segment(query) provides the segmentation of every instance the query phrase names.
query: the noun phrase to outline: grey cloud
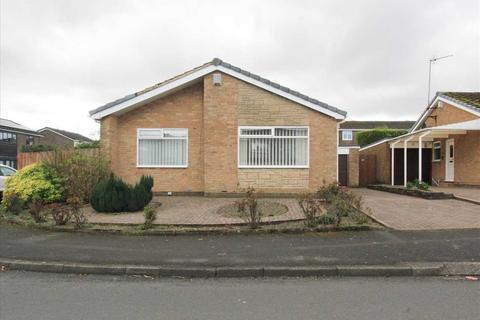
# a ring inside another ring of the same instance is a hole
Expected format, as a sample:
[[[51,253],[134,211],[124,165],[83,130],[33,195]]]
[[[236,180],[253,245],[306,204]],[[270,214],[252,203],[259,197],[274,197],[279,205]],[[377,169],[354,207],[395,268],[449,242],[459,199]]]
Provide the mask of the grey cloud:
[[[88,110],[115,99],[153,84],[217,57],[348,111],[350,119],[414,119],[426,103],[428,57],[454,52],[455,57],[434,65],[432,93],[438,90],[480,90],[479,21],[477,1],[361,1],[173,1],[18,1],[1,1],[0,95],[1,115],[33,127],[54,126],[90,134],[99,126],[87,117]]]

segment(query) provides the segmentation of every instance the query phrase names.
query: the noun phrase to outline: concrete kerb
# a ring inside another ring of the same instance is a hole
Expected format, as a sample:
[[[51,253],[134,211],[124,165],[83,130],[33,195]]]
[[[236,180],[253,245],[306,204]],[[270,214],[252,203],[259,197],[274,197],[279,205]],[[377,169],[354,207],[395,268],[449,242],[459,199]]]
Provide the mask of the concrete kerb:
[[[390,277],[413,276],[417,277],[426,276],[453,276],[480,275],[480,262],[458,262],[436,263],[409,263],[394,265],[361,265],[317,266],[297,267],[299,266],[285,267],[267,266],[261,267],[173,267],[142,265],[115,265],[49,262],[32,261],[0,258],[0,264],[3,269],[39,272],[80,274],[127,275],[145,275],[155,277],[205,278],[243,278],[252,277],[257,278],[268,277],[306,277],[349,276]]]

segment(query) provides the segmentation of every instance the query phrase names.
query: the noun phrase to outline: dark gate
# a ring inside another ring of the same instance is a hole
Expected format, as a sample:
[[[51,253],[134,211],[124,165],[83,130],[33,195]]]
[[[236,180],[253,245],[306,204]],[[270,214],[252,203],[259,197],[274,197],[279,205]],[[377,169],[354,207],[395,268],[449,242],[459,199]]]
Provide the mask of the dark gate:
[[[367,186],[367,185],[376,183],[376,156],[374,155],[360,155],[359,162],[360,160],[359,167],[359,185],[362,186]]]
[[[344,186],[348,186],[348,155],[340,154],[342,155],[338,155],[338,181],[340,185]]]

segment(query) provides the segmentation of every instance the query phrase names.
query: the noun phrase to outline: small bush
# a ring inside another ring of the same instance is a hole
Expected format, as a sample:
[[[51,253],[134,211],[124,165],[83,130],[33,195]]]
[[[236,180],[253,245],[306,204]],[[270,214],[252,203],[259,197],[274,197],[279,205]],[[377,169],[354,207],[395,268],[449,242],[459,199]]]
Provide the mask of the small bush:
[[[319,198],[327,203],[332,201],[341,191],[341,187],[336,183],[330,183],[330,184],[322,186],[318,191],[317,193]]]
[[[325,205],[327,214],[335,217],[335,224],[339,226],[343,218],[349,216],[353,216],[361,213],[362,209],[362,197],[358,196],[344,188],[332,184],[322,187],[317,194],[322,195],[325,201]]]
[[[317,226],[319,222],[318,219],[319,214],[321,213],[322,207],[319,199],[315,199],[312,193],[307,193],[302,195],[298,199],[298,203],[301,208],[305,218],[305,224],[309,227],[313,227]]]
[[[54,220],[56,225],[65,225],[70,219],[72,215],[72,213],[69,207],[64,204],[60,203],[53,203],[48,205],[47,206],[47,212],[51,215]]]
[[[97,183],[93,188],[90,199],[90,202],[93,208],[98,212],[131,212],[141,210],[151,201],[153,195],[151,190],[153,186],[153,178],[142,176],[139,182],[133,187],[132,187],[119,178],[112,174],[110,177]]]
[[[71,215],[73,219],[74,225],[76,229],[80,229],[83,228],[87,221],[87,220],[84,214],[81,210],[81,206],[82,202],[80,198],[76,197],[71,197],[67,199],[67,204],[71,212]]]
[[[362,147],[383,139],[396,137],[404,134],[408,132],[408,130],[400,130],[384,128],[377,128],[372,130],[360,132],[357,135],[357,140],[358,144]]]
[[[2,207],[7,211],[11,213],[16,215],[20,213],[24,209],[25,205],[25,202],[21,199],[19,195],[15,193],[12,193],[8,195],[3,195],[2,203]]]
[[[336,217],[330,214],[324,214],[320,216],[319,215],[317,222],[324,225],[329,225],[337,223],[336,222]]]
[[[143,225],[143,228],[144,230],[149,229],[153,226],[153,223],[156,219],[156,212],[154,208],[150,205],[146,205],[144,209],[144,215],[145,221]]]
[[[424,191],[428,191],[430,187],[426,182],[421,181],[417,179],[416,179],[412,182],[408,182],[407,185],[407,189],[415,189],[413,188]]]
[[[8,202],[11,196],[16,195],[24,202],[28,205],[34,198],[41,200],[45,203],[49,203],[63,201],[65,197],[65,180],[53,170],[42,164],[32,164],[18,171],[8,179],[5,184],[4,197],[3,203]],[[8,207],[8,203],[6,203],[6,207]]]
[[[36,223],[44,222],[45,220],[43,216],[43,212],[45,205],[43,201],[37,197],[37,198],[32,199],[31,203],[29,205],[29,213]]]
[[[258,209],[258,201],[255,193],[255,189],[252,187],[247,187],[245,198],[242,199],[236,202],[237,210],[241,217],[246,221],[250,228],[254,229],[258,227],[261,222],[261,213]]]

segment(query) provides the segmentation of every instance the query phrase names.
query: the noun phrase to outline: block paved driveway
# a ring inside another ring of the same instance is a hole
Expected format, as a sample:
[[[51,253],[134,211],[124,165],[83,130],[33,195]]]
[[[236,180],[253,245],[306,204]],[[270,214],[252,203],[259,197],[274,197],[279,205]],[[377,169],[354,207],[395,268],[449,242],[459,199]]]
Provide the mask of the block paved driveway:
[[[163,225],[218,225],[241,224],[246,223],[243,219],[236,217],[226,217],[219,214],[217,210],[223,206],[233,204],[239,198],[214,198],[198,196],[174,196],[170,197],[164,196],[155,196],[153,201],[162,203],[157,210],[157,218],[153,223]],[[88,221],[92,223],[136,224],[144,223],[144,217],[142,212],[116,214],[86,213]],[[263,217],[261,221],[268,222],[276,222],[298,220],[303,219],[303,214],[297,200],[292,198],[277,198],[273,199],[260,199],[260,201],[270,201],[279,203],[285,205],[289,210],[284,214],[268,217],[270,216]]]
[[[450,229],[480,228],[480,205],[452,199],[446,200],[430,200],[361,188],[356,189],[350,189],[354,192],[363,196],[365,207],[370,208],[371,212],[367,213],[385,225],[394,229],[401,230],[427,230]]]

